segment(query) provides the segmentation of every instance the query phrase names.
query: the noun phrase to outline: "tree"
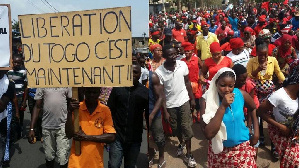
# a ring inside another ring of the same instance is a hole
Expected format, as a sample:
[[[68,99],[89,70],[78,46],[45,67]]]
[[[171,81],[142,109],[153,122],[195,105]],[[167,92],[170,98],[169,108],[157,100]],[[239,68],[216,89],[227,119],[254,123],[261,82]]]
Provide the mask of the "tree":
[[[182,0],[177,0],[176,7],[177,5],[178,11],[180,11],[182,10]]]
[[[19,21],[13,20],[12,23],[12,29],[14,29],[19,32],[20,28],[19,30]]]

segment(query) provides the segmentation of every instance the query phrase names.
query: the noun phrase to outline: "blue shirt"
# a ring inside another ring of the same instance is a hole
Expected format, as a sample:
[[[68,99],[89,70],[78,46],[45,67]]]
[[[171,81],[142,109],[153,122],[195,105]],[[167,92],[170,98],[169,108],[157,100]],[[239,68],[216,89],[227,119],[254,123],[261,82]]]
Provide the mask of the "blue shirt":
[[[214,33],[215,33],[215,32],[218,27],[217,25],[214,25],[214,27],[209,27],[209,32]]]
[[[243,108],[244,108],[244,98],[240,90],[236,88],[235,87],[233,93],[235,93],[234,100],[234,101],[231,105],[231,110],[228,106],[223,117],[223,121],[226,127],[227,136],[227,140],[224,141],[223,144],[226,147],[233,147],[242,143],[246,141],[250,140],[250,135],[249,130],[246,126],[244,122],[245,120]]]
[[[296,31],[299,27],[299,20],[296,20],[294,16],[290,21],[291,22],[293,27],[292,26],[292,30]]]
[[[238,18],[233,18],[229,16],[228,18],[230,23],[232,26],[233,31],[238,31],[238,20],[239,22]]]

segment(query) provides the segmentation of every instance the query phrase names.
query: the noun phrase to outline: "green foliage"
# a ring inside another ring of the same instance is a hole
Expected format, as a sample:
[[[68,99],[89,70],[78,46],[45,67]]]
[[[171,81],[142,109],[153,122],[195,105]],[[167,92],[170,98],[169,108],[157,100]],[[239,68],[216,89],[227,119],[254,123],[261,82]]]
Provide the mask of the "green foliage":
[[[12,29],[14,29],[19,32],[19,21],[13,20],[12,23]]]

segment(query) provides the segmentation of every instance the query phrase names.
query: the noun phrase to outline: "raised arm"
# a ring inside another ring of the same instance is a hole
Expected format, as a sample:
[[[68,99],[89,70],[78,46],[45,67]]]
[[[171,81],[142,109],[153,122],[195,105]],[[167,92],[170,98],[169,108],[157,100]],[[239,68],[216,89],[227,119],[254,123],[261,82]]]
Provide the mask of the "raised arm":
[[[215,137],[215,136],[218,132],[220,128],[223,118],[225,112],[227,107],[232,103],[234,99],[233,97],[233,93],[228,93],[230,94],[226,94],[223,99],[222,102],[214,116],[210,121],[208,124],[205,124],[202,117],[202,125],[204,122],[204,134],[206,138],[210,140],[211,139]],[[201,114],[205,114],[205,109],[203,109],[202,110]],[[200,101],[203,105],[203,101],[204,100]],[[202,111],[204,110],[204,112]],[[201,107],[201,104],[200,105]]]

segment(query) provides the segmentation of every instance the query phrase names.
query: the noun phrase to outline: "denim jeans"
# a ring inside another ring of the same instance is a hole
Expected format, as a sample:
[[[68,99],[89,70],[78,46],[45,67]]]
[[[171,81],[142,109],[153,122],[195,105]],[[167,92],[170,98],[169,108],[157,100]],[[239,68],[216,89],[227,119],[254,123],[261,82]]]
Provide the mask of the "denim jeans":
[[[122,164],[122,160],[124,156],[124,168],[135,168],[135,167],[140,150],[141,143],[121,143],[117,138],[114,142],[109,145],[110,146],[109,155],[108,167],[111,168],[120,168]]]

